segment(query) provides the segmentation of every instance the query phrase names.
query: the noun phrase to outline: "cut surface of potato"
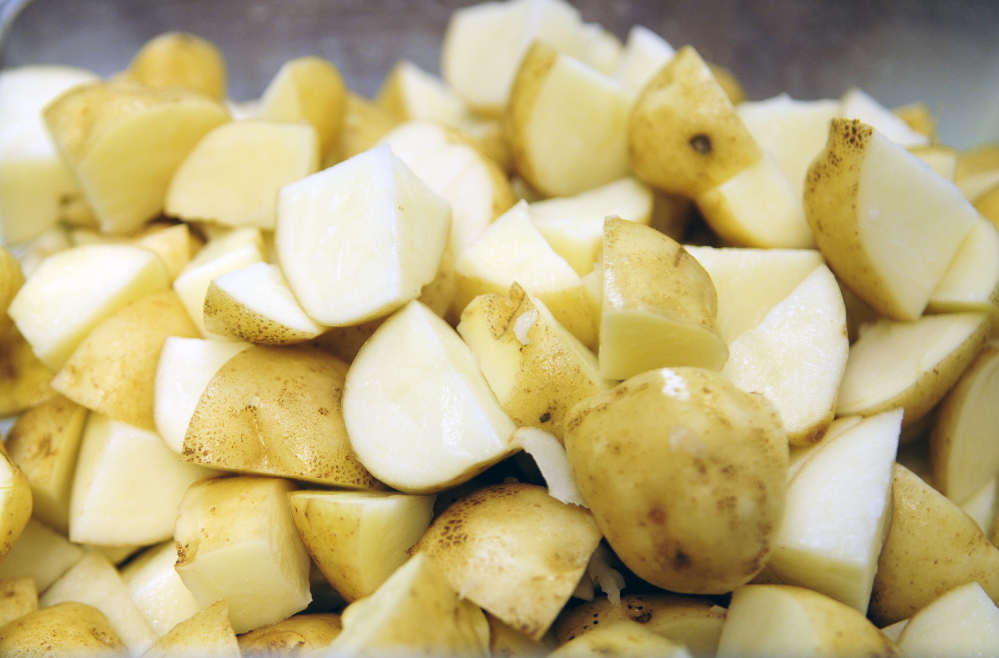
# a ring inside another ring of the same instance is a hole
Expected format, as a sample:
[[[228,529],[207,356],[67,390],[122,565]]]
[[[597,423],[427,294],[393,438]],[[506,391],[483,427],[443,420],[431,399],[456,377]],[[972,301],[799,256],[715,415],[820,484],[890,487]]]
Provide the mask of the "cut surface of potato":
[[[999,232],[994,224],[981,216],[956,253],[952,262],[930,297],[926,311],[932,313],[970,311],[983,311],[994,314],[999,313]]]
[[[419,540],[430,524],[434,497],[364,492],[320,491],[299,490],[288,495],[296,526],[316,564],[326,579],[346,601],[352,602],[370,595],[410,557],[406,552]]]
[[[85,336],[103,319],[128,303],[167,286],[167,273],[161,260],[151,251],[135,246],[94,244],[71,248],[46,258],[27,280],[11,303],[9,314],[40,360],[52,370],[60,369]]]
[[[279,199],[278,222],[275,238],[279,263],[302,308],[317,322],[331,326],[356,324],[388,314],[420,295],[422,287],[435,278],[447,243],[451,212],[447,201],[432,191],[385,144],[283,188]]]
[[[619,60],[612,74],[625,90],[634,96],[638,95],[648,82],[675,54],[675,49],[663,38],[647,28],[636,24],[630,28]]]
[[[285,63],[268,85],[260,100],[259,114],[263,119],[291,122],[305,121],[312,125],[319,139],[320,155],[324,156],[330,152],[339,137],[343,123],[347,91],[342,76],[333,64],[319,57],[308,56],[291,60]]]
[[[121,571],[122,579],[133,600],[158,636],[162,637],[172,628],[197,612],[202,608],[184,584],[174,567],[177,560],[177,551],[175,542],[171,540],[157,546],[152,547],[129,562]]]
[[[165,199],[165,213],[188,220],[204,220],[232,226],[248,225],[273,230],[276,222],[278,192],[282,187],[317,171],[319,167],[319,146],[317,134],[310,124],[259,120],[242,120],[223,124],[205,135],[192,150],[174,173]]]
[[[834,119],[826,148],[811,166],[805,188],[805,212],[818,245],[835,274],[860,297],[884,315],[903,320],[918,319],[962,243],[977,221],[977,212],[954,185],[934,173],[916,157],[868,125],[855,120]]]
[[[31,517],[33,504],[31,486],[27,478],[19,467],[12,461],[5,451],[0,451],[0,558],[9,553]]]
[[[223,105],[199,93],[176,87],[160,88],[113,82],[96,82],[74,88],[46,107],[44,114],[45,120],[63,155],[76,177],[104,232],[122,234],[133,231],[162,211],[168,186],[175,170],[203,136],[217,126],[230,120],[229,114]]]
[[[504,484],[481,489],[452,504],[439,516],[414,548],[436,564],[459,595],[477,604],[513,628],[536,640],[544,636],[575,588],[600,540],[600,533],[590,513],[582,507],[562,503],[549,496],[545,488],[526,484]],[[539,535],[536,528],[551,528],[551,534]]]
[[[22,533],[9,552],[0,563],[0,578],[10,578],[28,576],[34,579],[38,591],[42,593],[82,557],[85,550],[78,545],[70,543],[65,536],[51,529],[34,519],[29,519]]]
[[[898,646],[908,656],[916,657],[942,655],[994,655],[999,653],[999,610],[979,584],[972,582],[953,589],[923,608],[908,621],[898,640]]]
[[[23,576],[14,578],[0,580],[0,627],[17,618],[37,610],[37,592],[35,586],[34,579],[29,576]]]
[[[619,620],[612,624],[601,627],[568,641],[549,655],[553,658],[584,658],[611,655],[624,655],[638,657],[690,658],[690,654],[685,647],[651,631],[639,623],[629,620]]]
[[[416,300],[400,310],[379,327],[358,354],[348,372],[343,401],[344,418],[352,446],[362,464],[379,480],[403,492],[430,494],[466,480],[516,451],[510,439],[516,426],[501,409],[467,346],[451,327]]]

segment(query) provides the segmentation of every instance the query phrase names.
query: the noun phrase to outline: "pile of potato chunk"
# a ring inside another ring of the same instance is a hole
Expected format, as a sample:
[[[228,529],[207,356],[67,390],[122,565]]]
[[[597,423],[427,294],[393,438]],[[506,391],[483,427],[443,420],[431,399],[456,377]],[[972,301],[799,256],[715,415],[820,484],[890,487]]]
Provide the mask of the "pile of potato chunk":
[[[623,42],[561,0],[502,0],[456,10],[441,43],[441,78],[401,61],[372,101],[348,90],[334,62],[308,56],[285,63],[256,102],[230,101],[224,57],[195,34],[166,33],[145,44],[124,71],[108,79],[64,65],[0,71],[0,416],[12,417],[0,465],[0,655],[368,655],[557,656],[994,655],[999,653],[999,231],[999,146],[959,152],[935,141],[935,118],[919,103],[891,111],[857,88],[835,100],[747,100],[732,75],[637,25]]]

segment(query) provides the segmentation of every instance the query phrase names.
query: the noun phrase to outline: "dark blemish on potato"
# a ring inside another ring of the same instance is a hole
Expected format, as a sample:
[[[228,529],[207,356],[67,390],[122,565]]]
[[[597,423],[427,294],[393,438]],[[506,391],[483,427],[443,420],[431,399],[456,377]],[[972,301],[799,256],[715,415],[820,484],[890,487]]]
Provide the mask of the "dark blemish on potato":
[[[698,153],[703,154],[710,154],[713,149],[712,143],[710,137],[702,133],[703,134],[698,134],[692,137],[689,141],[690,146]]]
[[[631,619],[637,623],[644,624],[651,620],[652,616],[650,612],[646,611],[641,613],[636,616],[632,616]]]
[[[662,508],[658,507],[654,507],[648,512],[648,516],[650,520],[654,523],[658,525],[664,525],[666,520],[666,512]]]
[[[677,550],[673,557],[673,565],[676,570],[681,570],[691,567],[691,562],[689,557],[681,550]]]
[[[540,416],[539,421],[539,422],[544,423],[546,423],[550,421],[551,417],[551,413],[550,412],[546,412]]]

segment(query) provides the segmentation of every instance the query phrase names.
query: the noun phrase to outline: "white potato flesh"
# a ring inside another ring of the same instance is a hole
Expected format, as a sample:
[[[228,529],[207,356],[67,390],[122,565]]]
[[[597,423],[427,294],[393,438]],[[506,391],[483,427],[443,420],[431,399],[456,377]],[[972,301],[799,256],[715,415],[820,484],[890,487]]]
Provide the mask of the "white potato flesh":
[[[133,600],[158,636],[162,637],[177,624],[199,611],[201,607],[178,575],[174,567],[177,560],[176,544],[172,540],[150,548],[144,553],[127,564],[121,571],[122,578]]]
[[[401,60],[393,68],[379,92],[377,102],[391,114],[401,121],[416,120],[429,120],[455,126],[459,126],[472,120],[464,101],[441,79],[434,75],[425,71],[409,60]]]
[[[401,491],[416,493],[434,492],[468,479],[517,450],[510,440],[516,426],[501,409],[471,353],[454,330],[421,303],[413,301],[382,324],[357,355],[347,375],[343,402],[344,418],[351,443],[360,461],[376,478]]]
[[[555,252],[564,258],[581,277],[592,271],[597,259],[603,235],[604,218],[614,216],[646,225],[651,223],[654,200],[652,190],[631,176],[570,197],[559,197],[542,200],[529,205],[530,218]]]
[[[908,622],[898,639],[899,648],[908,656],[919,658],[926,656],[986,656],[999,654],[999,609],[977,582],[972,582],[949,591],[916,613]]]
[[[873,127],[894,142],[905,147],[929,145],[929,138],[913,129],[903,120],[862,90],[856,87],[852,87],[846,91],[840,100],[841,106],[839,116],[849,119],[858,119]]]
[[[460,9],[452,13],[441,47],[441,70],[444,78],[456,92],[475,108],[488,114],[499,114],[505,108],[519,63],[533,40],[542,39],[567,53],[581,55],[585,49],[585,38],[579,13],[574,7],[560,0],[516,0],[509,2],[488,2]]]
[[[635,25],[629,30],[620,60],[611,75],[631,96],[636,96],[659,70],[675,55],[675,49],[664,39],[654,32],[640,25]]]
[[[892,466],[896,455],[903,411],[895,409],[865,419],[835,436],[825,439],[789,483],[784,520],[776,539],[774,552],[768,564],[781,582],[804,587],[820,592],[866,613],[890,509]]]
[[[838,283],[828,267],[820,265],[789,295],[774,307],[757,326],[743,333],[729,344],[729,358],[722,371],[742,390],[764,394],[776,407],[792,445],[806,445],[818,441],[833,417],[840,385],[849,352],[846,325],[846,312]]]
[[[157,434],[92,412],[89,416],[81,441],[70,503],[69,538],[75,542],[112,546],[129,545],[147,545],[166,540],[172,536],[178,505],[189,485],[201,479],[217,476],[218,472],[193,464],[183,463],[176,454],[167,448]]]
[[[92,244],[66,249],[45,259],[27,280],[11,303],[8,313],[39,359],[53,371],[58,371],[90,330],[106,317],[123,306],[150,293],[168,287],[166,268],[156,254],[140,247],[116,244]]]
[[[931,295],[927,307],[927,312],[950,312],[966,310],[981,310],[993,313],[999,313],[996,303],[999,298],[999,232],[990,220],[980,216],[957,251],[951,263]]]
[[[205,220],[231,226],[256,226],[273,231],[276,222],[277,200],[280,188],[315,172],[319,166],[319,138],[311,124],[258,120],[243,120],[223,124],[207,134],[186,157],[174,174],[166,195],[165,210],[167,214],[189,220]]]
[[[88,71],[73,67],[49,65],[38,65],[6,70],[0,74],[0,244],[17,244],[38,236],[58,221],[63,196],[79,194],[79,187],[69,168],[63,161],[42,119],[41,111],[50,101],[74,86],[95,80],[98,76]]]
[[[0,579],[6,579],[27,576],[33,577],[38,592],[42,593],[84,555],[84,549],[72,543],[63,535],[49,528],[35,519],[30,519],[10,551],[0,562]]]
[[[976,492],[968,497],[960,503],[961,509],[974,519],[981,529],[987,533],[999,509],[999,475],[989,481]]]
[[[118,571],[106,557],[97,551],[90,551],[61,576],[39,599],[39,607],[43,608],[69,601],[84,603],[97,609],[104,615],[131,655],[141,655],[156,641],[157,635],[132,599]]]
[[[351,325],[386,315],[419,296],[423,286],[434,279],[445,250],[452,216],[448,202],[432,190],[384,144],[283,188],[280,196],[275,237],[279,264],[302,307],[316,322],[330,326]]]
[[[177,454],[181,453],[188,426],[203,392],[217,371],[232,357],[251,346],[248,342],[222,341],[168,337],[164,342],[157,371],[154,413],[156,428],[166,445]]]

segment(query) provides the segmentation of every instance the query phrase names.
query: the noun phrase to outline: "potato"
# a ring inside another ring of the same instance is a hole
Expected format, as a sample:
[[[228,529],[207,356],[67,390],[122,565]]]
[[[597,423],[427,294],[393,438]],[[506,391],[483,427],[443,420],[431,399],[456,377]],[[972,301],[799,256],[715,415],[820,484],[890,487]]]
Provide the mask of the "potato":
[[[9,327],[11,322],[7,312],[11,302],[14,298],[25,280],[20,264],[7,248],[0,246],[0,331],[6,331]]]
[[[999,653],[999,609],[977,582],[971,582],[949,591],[922,609],[911,618],[898,639],[899,648],[908,656],[915,657],[948,654],[989,655]]]
[[[341,409],[347,366],[336,358],[313,348],[302,346],[281,349],[263,346],[252,346],[229,359],[218,369],[202,393],[187,428],[181,451],[183,461],[236,472],[284,477],[354,489],[382,488],[359,461],[350,444]],[[263,380],[274,384],[269,390],[261,386]]]
[[[171,540],[150,548],[131,560],[121,570],[122,579],[133,601],[159,637],[166,635],[170,630],[202,609],[190,591],[184,584],[174,567],[178,557],[176,543]]]
[[[292,616],[285,620],[244,633],[237,638],[240,654],[246,658],[281,658],[287,656],[295,656],[326,648],[341,633],[342,627],[340,615],[332,613],[325,614],[303,614]]]
[[[691,654],[681,645],[673,642],[637,623],[629,620],[621,620],[610,625],[601,627],[568,641],[549,655],[552,658],[582,658],[612,655],[624,655],[636,657],[646,657],[689,658]]]
[[[31,516],[33,503],[30,483],[22,471],[10,458],[5,451],[0,451],[0,559],[11,551],[12,547],[23,531]]]
[[[71,653],[97,657],[102,656],[123,657],[130,654],[101,612],[89,605],[75,602],[64,602],[25,615],[0,628],[0,653],[6,656],[16,657],[43,656],[53,658]]]
[[[227,617],[228,607],[225,601],[218,601],[175,625],[143,654],[143,658],[171,658],[185,653],[214,658],[241,658],[241,653],[236,636]]]
[[[484,488],[465,497],[450,506],[439,516],[412,550],[423,553],[439,568],[454,589],[516,630],[536,640],[544,636],[576,586],[600,540],[599,532],[591,514],[579,506],[564,504],[552,498],[544,488],[526,484],[504,484]],[[549,530],[542,535],[536,532],[542,527]]]
[[[193,34],[181,32],[168,32],[159,35],[147,42],[135,55],[123,75],[123,79],[155,87],[183,87],[200,92],[218,101],[224,100],[226,95],[227,77],[226,65],[222,53],[210,42]]]
[[[285,63],[268,85],[261,98],[259,112],[261,118],[277,121],[297,122],[304,121],[312,125],[318,135],[320,161],[330,152],[337,141],[343,124],[347,90],[341,75],[333,64],[319,57],[311,56],[298,58]]]
[[[744,393],[718,373],[693,367],[649,371],[575,405],[567,421],[566,448],[575,478],[600,528],[619,557],[637,575],[655,585],[679,593],[723,593],[749,581],[762,569],[772,550],[784,509],[788,463],[787,440],[775,410],[760,396]]]
[[[859,120],[874,128],[893,142],[904,147],[920,146],[927,145],[930,141],[926,135],[912,129],[903,119],[892,112],[858,87],[850,87],[841,98],[841,116],[846,120],[854,119]]]

